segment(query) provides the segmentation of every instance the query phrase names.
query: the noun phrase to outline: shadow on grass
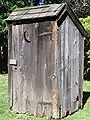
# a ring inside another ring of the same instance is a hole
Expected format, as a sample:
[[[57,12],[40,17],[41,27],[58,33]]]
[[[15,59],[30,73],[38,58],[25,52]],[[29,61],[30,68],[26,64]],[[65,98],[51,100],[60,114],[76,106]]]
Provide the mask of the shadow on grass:
[[[85,92],[84,90],[83,95],[83,108],[84,106],[85,105],[87,101],[90,96],[90,92]]]

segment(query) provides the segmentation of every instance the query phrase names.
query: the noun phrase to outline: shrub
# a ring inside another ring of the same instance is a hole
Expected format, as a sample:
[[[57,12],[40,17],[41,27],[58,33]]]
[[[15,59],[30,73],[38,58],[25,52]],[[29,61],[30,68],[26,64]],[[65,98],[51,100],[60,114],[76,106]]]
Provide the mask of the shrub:
[[[82,24],[86,30],[88,34],[88,38],[85,39],[84,44],[84,78],[85,80],[89,80],[90,78],[90,16],[89,16],[85,18],[80,18],[80,20]]]

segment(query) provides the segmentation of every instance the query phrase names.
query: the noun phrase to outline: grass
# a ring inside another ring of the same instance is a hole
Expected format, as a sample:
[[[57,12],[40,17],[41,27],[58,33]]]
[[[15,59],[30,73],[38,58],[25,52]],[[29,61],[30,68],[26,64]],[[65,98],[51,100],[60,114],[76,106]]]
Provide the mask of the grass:
[[[8,76],[6,75],[0,75],[0,120],[45,120],[45,118],[36,118],[29,115],[23,114],[16,114],[10,111],[12,110],[9,109],[8,102],[8,92],[7,88],[8,90],[7,82],[8,82],[7,80]],[[72,115],[62,119],[63,120],[90,120],[90,81],[84,81],[84,108],[79,110],[79,111],[76,112]]]

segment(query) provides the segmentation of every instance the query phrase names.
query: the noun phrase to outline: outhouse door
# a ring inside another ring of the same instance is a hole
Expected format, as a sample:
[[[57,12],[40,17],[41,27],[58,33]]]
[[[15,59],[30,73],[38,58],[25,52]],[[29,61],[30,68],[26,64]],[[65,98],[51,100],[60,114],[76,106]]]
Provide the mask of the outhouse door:
[[[12,107],[15,112],[26,112],[26,108],[28,112],[28,110],[30,105],[28,105],[30,101],[28,100],[34,101],[33,100],[33,96],[35,96],[34,89],[35,87],[36,89],[35,82],[37,75],[37,64],[36,66],[37,58],[37,39],[37,32],[34,31],[38,28],[34,29],[32,28],[33,26],[29,24],[24,24],[22,25],[12,25],[12,40],[10,44],[10,49],[11,47],[10,54],[10,62],[11,72],[12,86],[11,84],[12,90]],[[32,85],[32,89],[31,87]],[[35,97],[34,99],[36,99]],[[32,97],[32,100],[31,99]]]
[[[12,38],[9,44],[10,44],[10,51],[9,49],[10,58],[9,56],[10,62],[10,72],[9,74],[12,82],[13,83],[9,86],[13,88],[12,89],[10,99],[12,105],[13,111],[21,113],[26,113],[26,112],[34,114],[38,114],[42,115],[45,114],[49,116],[51,115],[51,107],[52,97],[51,99],[52,93],[51,77],[52,71],[51,61],[52,57],[52,52],[50,52],[52,48],[50,46],[52,42],[50,39],[51,39],[51,34],[49,34],[43,37],[43,35],[39,33],[44,33],[43,32],[43,29],[45,32],[45,28],[46,24],[47,24],[50,26],[49,22],[47,23],[43,25],[43,23],[39,24],[39,28],[38,25],[38,23],[28,24],[16,25],[12,25]],[[48,27],[46,31],[50,30],[49,27]],[[40,27],[43,27],[41,30]]]

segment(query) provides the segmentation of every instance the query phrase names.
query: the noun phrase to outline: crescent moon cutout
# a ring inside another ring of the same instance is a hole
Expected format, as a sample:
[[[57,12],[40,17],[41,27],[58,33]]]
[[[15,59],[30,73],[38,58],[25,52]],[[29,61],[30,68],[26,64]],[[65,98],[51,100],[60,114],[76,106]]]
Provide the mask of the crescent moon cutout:
[[[26,38],[26,31],[24,31],[24,40],[28,43],[32,42]]]

